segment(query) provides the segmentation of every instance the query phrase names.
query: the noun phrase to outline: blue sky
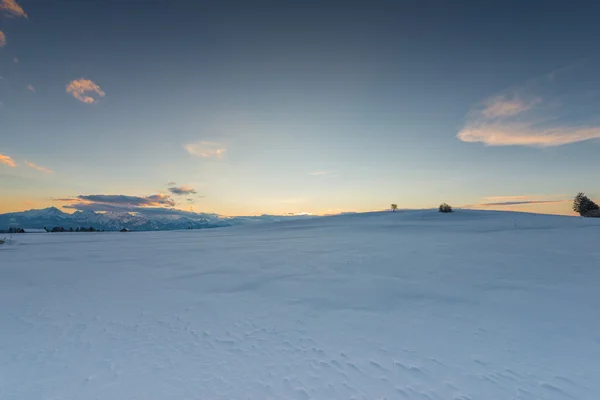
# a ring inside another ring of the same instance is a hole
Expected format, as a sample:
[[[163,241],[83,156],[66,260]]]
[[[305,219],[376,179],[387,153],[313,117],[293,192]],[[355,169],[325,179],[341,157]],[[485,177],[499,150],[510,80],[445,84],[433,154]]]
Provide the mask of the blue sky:
[[[120,210],[160,207],[233,215],[309,212],[319,214],[383,209],[393,202],[404,208],[434,207],[443,202],[463,206],[560,213],[570,213],[569,201],[579,190],[599,198],[596,171],[600,170],[600,128],[599,27],[595,21],[600,5],[538,2],[355,2],[125,1],[0,0],[0,213],[55,205],[73,209]]]

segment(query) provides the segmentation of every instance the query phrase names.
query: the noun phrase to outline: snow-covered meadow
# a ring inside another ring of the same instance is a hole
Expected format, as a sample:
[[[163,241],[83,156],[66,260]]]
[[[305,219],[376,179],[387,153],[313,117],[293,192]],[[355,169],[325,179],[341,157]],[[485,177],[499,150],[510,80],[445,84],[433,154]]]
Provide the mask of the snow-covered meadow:
[[[0,247],[0,400],[323,399],[599,399],[600,391],[600,220],[484,211],[461,211],[445,215],[430,210],[350,215],[208,230],[132,233],[25,234]]]

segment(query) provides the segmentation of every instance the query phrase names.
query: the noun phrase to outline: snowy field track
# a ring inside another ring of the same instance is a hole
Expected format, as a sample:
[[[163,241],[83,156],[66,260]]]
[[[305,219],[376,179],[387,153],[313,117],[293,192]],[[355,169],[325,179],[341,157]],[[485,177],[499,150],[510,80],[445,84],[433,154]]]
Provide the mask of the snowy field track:
[[[330,217],[218,229],[166,232],[29,234],[15,235],[12,242],[0,246],[0,400],[65,400],[370,399],[478,400],[503,399],[600,399],[600,220],[484,211],[460,211],[446,215],[431,211],[401,211]]]

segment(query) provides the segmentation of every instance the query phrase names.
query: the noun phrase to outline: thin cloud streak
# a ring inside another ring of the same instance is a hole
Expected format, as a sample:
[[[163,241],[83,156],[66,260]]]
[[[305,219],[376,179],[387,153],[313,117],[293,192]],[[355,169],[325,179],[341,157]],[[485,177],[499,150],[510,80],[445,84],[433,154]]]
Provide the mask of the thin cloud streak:
[[[490,196],[482,198],[480,203],[471,205],[463,206],[463,208],[485,208],[501,206],[528,205],[529,204],[553,204],[568,203],[572,201],[572,200],[566,198],[568,195],[517,195],[515,196]]]
[[[532,200],[526,201],[528,200],[525,200],[521,201],[503,202],[489,203],[485,203],[478,205],[483,207],[488,206],[506,206],[513,205],[534,204],[541,204],[562,203],[566,203],[571,201],[569,200]]]
[[[36,91],[34,87],[30,84],[27,86],[27,90],[28,90],[35,93]]]
[[[6,36],[1,30],[0,33],[0,48],[6,46]]]
[[[190,154],[196,156],[204,158],[214,158],[221,159],[226,151],[226,148],[220,144],[215,142],[203,141],[199,141],[197,142],[184,145],[185,150]]]
[[[27,161],[23,161],[23,165],[24,164],[31,168],[44,173],[49,174],[53,173],[53,171],[49,169],[35,164]]]
[[[18,17],[24,18],[28,18],[28,16],[25,12],[22,7],[17,4],[15,0],[0,0],[0,12],[4,12],[10,16],[20,18]]]
[[[563,194],[556,194],[552,195],[525,195],[503,196],[488,196],[483,198],[482,202],[486,203],[487,202],[508,202],[512,201],[535,200],[565,200],[570,196]]]
[[[93,81],[82,78],[75,80],[71,81],[66,87],[66,92],[71,94],[74,98],[84,103],[88,104],[92,104],[98,101],[86,93],[96,93],[100,97],[105,97],[105,92],[95,83]]]
[[[485,100],[479,105],[469,111],[465,125],[456,136],[462,141],[472,143],[482,143],[488,146],[524,146],[541,148],[559,146],[600,138],[600,123],[592,107],[600,105],[597,97],[590,94],[591,88],[577,90],[571,87],[563,75],[583,67],[579,66],[544,75],[522,86],[504,91]]]
[[[17,166],[16,163],[12,157],[2,154],[0,154],[0,164],[3,164],[8,166],[14,168]]]
[[[309,173],[310,176],[321,177],[337,178],[339,176],[336,172],[330,171],[317,171]]]

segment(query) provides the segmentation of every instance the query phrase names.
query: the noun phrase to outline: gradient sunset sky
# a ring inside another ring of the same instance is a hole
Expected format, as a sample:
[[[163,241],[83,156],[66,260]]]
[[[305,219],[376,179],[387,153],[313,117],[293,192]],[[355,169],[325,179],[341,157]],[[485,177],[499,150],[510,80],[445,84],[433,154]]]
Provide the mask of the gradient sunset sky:
[[[69,212],[79,210],[144,212],[143,208],[172,208],[229,215],[308,213],[320,214],[385,209],[393,202],[401,208],[431,208],[448,201],[453,206],[570,214],[573,195],[581,191],[600,201],[600,31],[598,2],[501,1],[410,1],[328,2],[324,1],[46,0],[0,0],[0,213],[55,206]]]

